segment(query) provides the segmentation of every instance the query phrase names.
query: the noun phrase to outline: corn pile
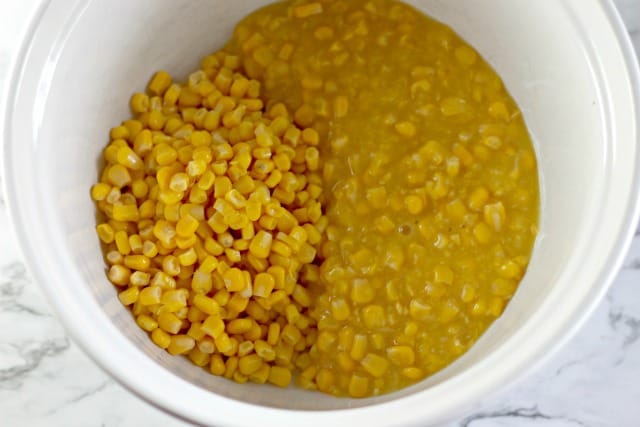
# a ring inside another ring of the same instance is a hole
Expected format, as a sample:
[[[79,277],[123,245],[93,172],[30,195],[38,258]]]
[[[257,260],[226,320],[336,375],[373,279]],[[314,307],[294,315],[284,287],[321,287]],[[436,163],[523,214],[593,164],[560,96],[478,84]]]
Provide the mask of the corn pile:
[[[107,220],[97,226],[98,235],[105,246],[109,280],[120,288],[119,300],[130,308],[139,326],[150,334],[153,342],[173,355],[185,354],[198,366],[208,366],[211,372],[242,382],[272,383],[284,387],[290,383],[294,366],[309,365],[308,349],[315,341],[315,324],[307,313],[312,301],[306,285],[318,281],[318,267],[314,264],[319,243],[328,222],[321,209],[322,185],[318,147],[320,137],[314,129],[301,127],[304,117],[292,117],[282,103],[265,106],[260,98],[260,83],[239,73],[240,58],[220,52],[202,60],[202,69],[190,75],[187,84],[174,83],[167,72],[157,72],[148,85],[148,94],[135,93],[129,102],[135,117],[110,130],[111,141],[104,151],[105,166],[99,182],[90,193]]]

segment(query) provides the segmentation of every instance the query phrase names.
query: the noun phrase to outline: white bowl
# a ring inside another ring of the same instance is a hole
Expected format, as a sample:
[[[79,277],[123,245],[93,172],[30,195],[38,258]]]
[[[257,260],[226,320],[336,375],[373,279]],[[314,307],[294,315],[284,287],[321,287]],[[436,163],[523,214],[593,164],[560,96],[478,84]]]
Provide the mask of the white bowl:
[[[5,133],[6,184],[12,217],[30,269],[76,342],[104,369],[142,398],[182,418],[202,424],[222,426],[345,425],[433,425],[461,415],[481,399],[524,374],[569,338],[605,293],[627,249],[638,214],[639,180],[638,118],[640,98],[639,76],[630,43],[610,0],[513,1],[427,0],[410,2],[454,28],[492,63],[521,107],[535,141],[541,175],[542,209],[540,232],[528,273],[505,313],[468,353],[443,371],[410,388],[379,397],[358,400],[333,398],[319,393],[235,383],[209,375],[181,357],[172,357],[154,346],[121,305],[107,280],[95,231],[95,211],[89,195],[108,128],[127,116],[129,94],[144,87],[152,71],[162,68],[182,77],[197,66],[200,57],[222,46],[237,20],[266,1],[182,0],[71,0],[42,3],[22,47],[9,91]]]

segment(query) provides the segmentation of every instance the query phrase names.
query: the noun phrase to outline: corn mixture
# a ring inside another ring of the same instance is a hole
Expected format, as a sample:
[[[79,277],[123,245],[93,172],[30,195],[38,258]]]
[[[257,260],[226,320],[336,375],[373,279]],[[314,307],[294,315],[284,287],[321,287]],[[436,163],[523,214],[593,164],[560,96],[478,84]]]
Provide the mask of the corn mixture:
[[[162,70],[153,76],[145,93],[135,93],[129,102],[134,117],[111,130],[111,141],[104,151],[105,167],[91,193],[105,219],[96,229],[104,246],[110,281],[119,288],[119,297],[155,344],[173,354],[183,354],[212,373],[241,382],[271,383],[285,388],[294,379],[299,386],[339,396],[366,397],[400,389],[442,369],[466,351],[504,309],[526,270],[537,230],[539,197],[536,158],[521,114],[494,71],[449,28],[394,0],[281,1],[254,12],[238,24],[226,48],[202,59],[201,68],[180,85]]]

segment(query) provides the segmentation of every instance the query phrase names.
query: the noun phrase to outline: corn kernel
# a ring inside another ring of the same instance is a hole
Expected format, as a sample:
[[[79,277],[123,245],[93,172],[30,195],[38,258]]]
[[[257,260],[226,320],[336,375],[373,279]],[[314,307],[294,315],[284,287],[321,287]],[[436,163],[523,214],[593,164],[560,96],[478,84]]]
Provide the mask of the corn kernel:
[[[372,353],[368,353],[360,362],[362,367],[369,373],[373,376],[377,378],[382,377],[387,370],[389,366],[389,362],[384,358],[378,355]]]
[[[356,398],[363,397],[368,393],[369,387],[369,379],[366,377],[357,374],[353,374],[349,382],[348,391],[351,396]]]
[[[221,355],[219,354],[213,354],[211,357],[209,368],[211,373],[218,376],[222,376],[224,374],[225,370],[225,364],[223,359]]]
[[[258,258],[267,258],[269,254],[271,249],[272,239],[272,234],[261,230],[255,236],[252,240],[249,249],[250,253],[254,256]]]
[[[268,378],[268,382],[277,386],[282,387],[286,387],[290,384],[292,377],[291,371],[285,367],[277,366],[272,366],[270,370]]]
[[[170,346],[171,340],[171,336],[160,328],[157,328],[152,331],[151,337],[153,342],[159,347],[165,349]]]
[[[177,334],[180,330],[182,325],[182,321],[173,313],[163,312],[158,316],[157,320],[160,328],[165,331],[172,334]]]
[[[175,335],[171,337],[169,345],[167,349],[168,352],[173,355],[183,354],[187,353],[195,347],[195,340],[187,335]]]
[[[139,294],[139,289],[136,287],[131,287],[126,290],[119,293],[118,297],[122,304],[126,306],[134,304],[138,300]]]
[[[416,128],[414,124],[410,122],[400,122],[402,123],[397,123],[395,126],[396,131],[402,136],[407,138],[411,138],[415,136],[417,131],[416,132]]]
[[[294,7],[293,11],[293,15],[298,18],[305,18],[314,15],[319,14],[323,12],[322,4],[317,2],[312,2],[314,3],[309,3],[301,5]]]
[[[148,89],[151,93],[162,96],[172,83],[170,75],[165,71],[160,70],[153,77],[149,83]]]

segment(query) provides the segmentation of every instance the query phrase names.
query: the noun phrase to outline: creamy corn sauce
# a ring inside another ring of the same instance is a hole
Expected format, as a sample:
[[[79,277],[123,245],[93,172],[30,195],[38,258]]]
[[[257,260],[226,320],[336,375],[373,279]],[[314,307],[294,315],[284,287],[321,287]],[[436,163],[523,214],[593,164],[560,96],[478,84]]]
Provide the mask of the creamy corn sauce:
[[[450,29],[406,5],[392,0],[281,1],[256,11],[240,22],[226,48],[205,58],[186,83],[177,85],[165,72],[156,73],[145,94],[135,94],[130,101],[134,117],[112,130],[101,181],[92,188],[92,196],[107,219],[96,230],[105,246],[110,280],[122,289],[119,295],[155,343],[173,354],[183,354],[212,373],[236,380],[287,386],[294,376],[298,386],[339,396],[366,397],[400,389],[441,370],[466,351],[505,309],[527,267],[537,231],[539,196],[536,157],[520,112],[493,69]]]
[[[326,212],[330,223],[321,252],[320,279],[313,313],[318,322],[318,340],[310,352],[314,363],[302,376],[315,381],[322,391],[340,395],[363,396],[397,390],[441,369],[465,352],[503,310],[525,271],[536,234],[539,198],[535,156],[523,119],[499,77],[475,51],[449,28],[396,1],[352,0],[308,3],[278,3],[253,13],[238,25],[229,48],[240,55],[250,76],[264,82],[265,99],[284,101],[305,125],[313,124],[327,140],[322,149]]]

